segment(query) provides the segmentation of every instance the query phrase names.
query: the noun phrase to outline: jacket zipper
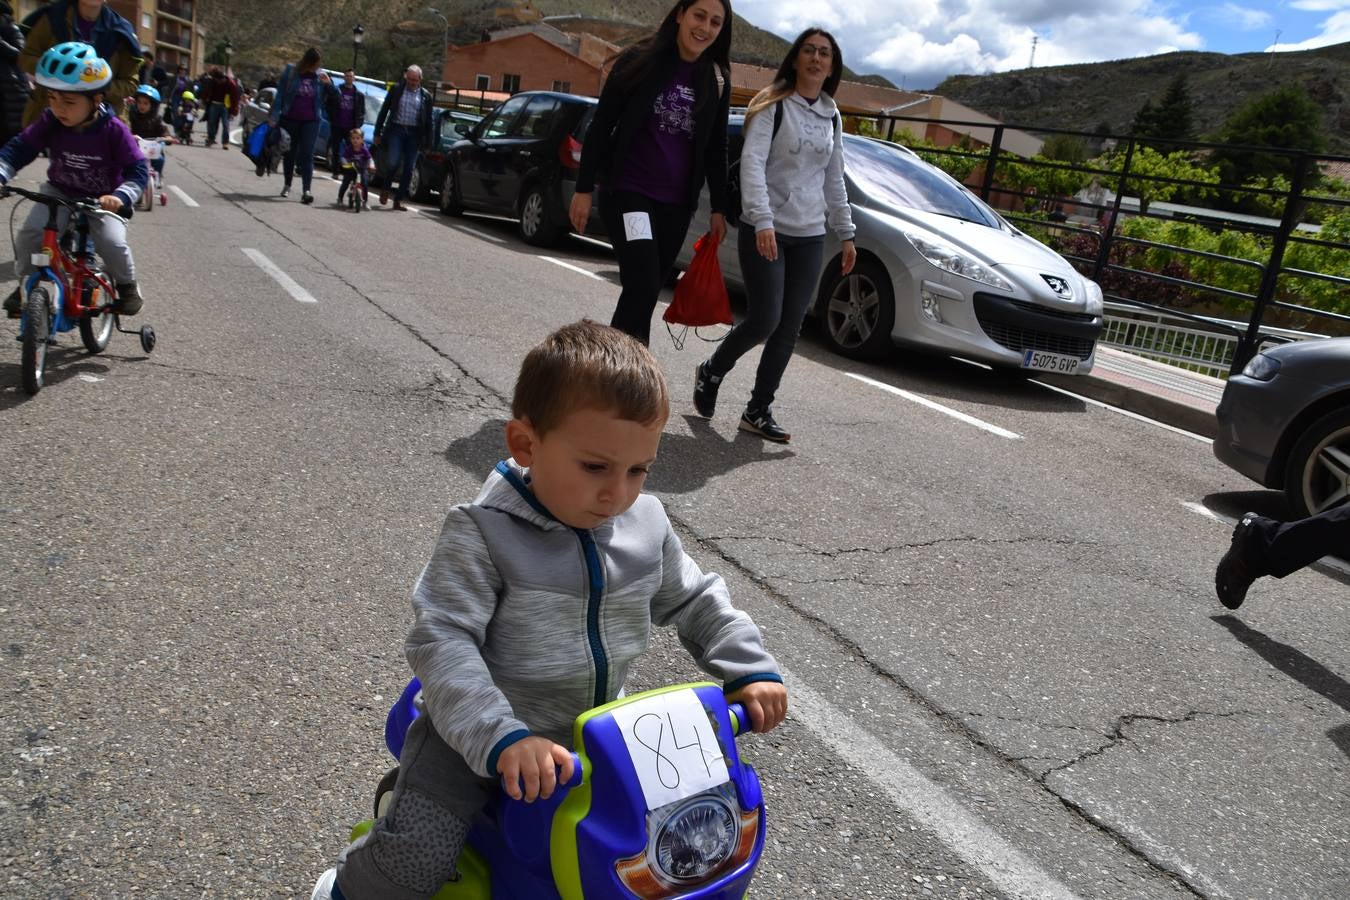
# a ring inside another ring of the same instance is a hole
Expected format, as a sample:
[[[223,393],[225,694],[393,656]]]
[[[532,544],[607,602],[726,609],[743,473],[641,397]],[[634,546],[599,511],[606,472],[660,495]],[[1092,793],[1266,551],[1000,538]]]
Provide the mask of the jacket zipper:
[[[603,574],[598,554],[592,537],[588,532],[577,529],[576,533],[581,542],[586,559],[589,582],[589,592],[587,614],[587,635],[595,667],[596,677],[593,707],[602,706],[607,700],[608,668],[608,660],[603,648],[600,631],[600,606],[604,588]]]

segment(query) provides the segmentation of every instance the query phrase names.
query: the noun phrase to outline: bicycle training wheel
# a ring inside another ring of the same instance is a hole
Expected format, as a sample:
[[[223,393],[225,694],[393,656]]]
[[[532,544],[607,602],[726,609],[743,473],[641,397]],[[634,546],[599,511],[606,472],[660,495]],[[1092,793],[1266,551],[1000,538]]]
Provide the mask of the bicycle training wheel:
[[[21,362],[23,388],[29,395],[36,395],[41,389],[44,382],[50,324],[50,302],[46,288],[38,285],[27,297],[24,307]]]

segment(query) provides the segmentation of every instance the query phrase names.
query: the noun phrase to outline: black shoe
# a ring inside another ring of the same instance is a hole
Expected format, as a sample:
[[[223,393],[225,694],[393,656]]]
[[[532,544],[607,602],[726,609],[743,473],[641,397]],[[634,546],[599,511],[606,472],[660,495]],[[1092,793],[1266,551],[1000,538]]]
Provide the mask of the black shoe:
[[[747,408],[742,417],[738,426],[740,430],[756,434],[770,441],[781,443],[788,443],[791,435],[779,425],[773,418],[768,408],[760,410]]]
[[[130,282],[117,286],[117,300],[113,307],[114,313],[124,316],[134,316],[140,311],[143,305],[143,298],[135,282]]]
[[[22,301],[20,288],[16,287],[10,294],[6,296],[3,302],[3,308],[8,318],[18,319],[22,317]]]
[[[705,361],[696,367],[696,379],[693,397],[693,401],[698,414],[706,418],[711,418],[714,414],[718,390],[723,377],[712,375],[707,368],[708,363]]]
[[[1253,582],[1264,574],[1260,565],[1261,548],[1258,537],[1253,528],[1255,521],[1263,518],[1252,512],[1244,514],[1234,529],[1229,548],[1217,565],[1215,573],[1215,583],[1216,593],[1222,604],[1229,609],[1238,609],[1244,601],[1247,592]]]
[[[285,185],[280,192],[280,197],[284,198],[288,197],[291,189],[289,185]]]
[[[255,173],[257,177],[263,177],[265,173],[266,168],[264,163],[257,163],[255,166]]]
[[[314,199],[313,195],[310,192],[306,191],[302,193],[301,203],[308,205],[308,204],[312,204]]]

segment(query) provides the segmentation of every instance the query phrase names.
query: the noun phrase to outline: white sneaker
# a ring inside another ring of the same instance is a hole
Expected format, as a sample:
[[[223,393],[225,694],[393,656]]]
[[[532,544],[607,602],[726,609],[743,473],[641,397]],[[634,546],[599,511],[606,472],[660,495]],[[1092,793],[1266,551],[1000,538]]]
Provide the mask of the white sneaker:
[[[323,873],[316,883],[313,889],[310,900],[332,900],[332,893],[336,878],[336,868],[330,868]]]

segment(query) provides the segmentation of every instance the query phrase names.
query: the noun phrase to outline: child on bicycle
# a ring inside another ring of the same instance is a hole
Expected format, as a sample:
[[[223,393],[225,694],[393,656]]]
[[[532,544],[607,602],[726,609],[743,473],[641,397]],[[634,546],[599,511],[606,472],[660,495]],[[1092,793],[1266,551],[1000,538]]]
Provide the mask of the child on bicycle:
[[[138,87],[134,98],[134,102],[128,114],[129,126],[134,136],[151,141],[159,141],[162,145],[177,142],[159,112],[160,92],[151,85],[143,84]],[[160,153],[149,160],[149,164],[156,175],[156,182],[162,186],[165,157],[162,147]],[[164,203],[164,194],[161,189],[159,198],[160,202]]]
[[[128,126],[104,104],[106,86],[112,81],[112,70],[90,45],[79,42],[64,42],[45,51],[37,66],[36,82],[48,91],[48,110],[0,149],[0,185],[7,184],[15,174],[45,150],[50,158],[46,181],[39,189],[42,193],[69,199],[95,198],[104,211],[129,215],[148,182],[148,164]],[[134,261],[127,243],[127,221],[120,215],[89,215],[90,236],[119,295],[114,310],[121,315],[136,315],[144,303],[136,282]],[[36,203],[15,238],[15,267],[20,286],[5,302],[5,310],[18,317],[22,284],[36,268],[31,257],[41,249],[48,209]],[[59,223],[63,228],[68,212],[61,210]]]
[[[348,140],[342,143],[340,151],[342,178],[337,197],[337,206],[342,207],[344,194],[354,181],[359,178],[360,202],[368,206],[367,194],[369,174],[374,171],[374,160],[369,148],[365,143],[361,128],[352,128],[348,135]],[[352,186],[353,191],[358,189]]]
[[[548,798],[569,775],[573,720],[583,711],[617,698],[631,663],[647,649],[651,625],[673,625],[701,668],[723,681],[728,698],[745,704],[755,732],[767,731],[782,722],[788,699],[778,667],[748,615],[732,606],[725,583],[687,557],[659,499],[641,492],[669,413],[668,389],[654,355],[638,341],[610,326],[584,321],[557,329],[525,357],[516,385],[505,444],[513,459],[499,462],[473,502],[453,507],[413,594],[414,624],[405,645],[407,659],[421,682],[425,711],[409,729],[390,806],[369,833],[349,846],[315,886],[311,900],[430,897],[453,875],[471,821],[498,782],[515,799]]]

